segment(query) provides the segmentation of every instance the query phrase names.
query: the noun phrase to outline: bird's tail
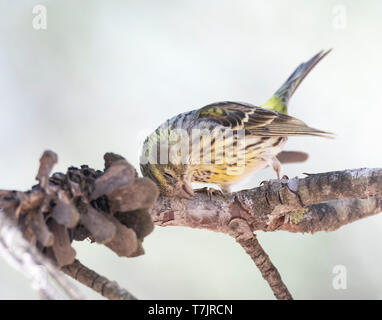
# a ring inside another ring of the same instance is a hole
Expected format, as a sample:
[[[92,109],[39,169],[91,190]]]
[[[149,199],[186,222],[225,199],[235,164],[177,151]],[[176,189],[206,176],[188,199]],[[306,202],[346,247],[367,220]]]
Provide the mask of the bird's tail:
[[[273,96],[264,103],[261,107],[283,113],[288,114],[288,104],[289,100],[295,91],[307,75],[314,67],[317,63],[323,59],[332,49],[326,51],[321,51],[314,56],[306,62],[300,64],[284,83],[276,92]]]

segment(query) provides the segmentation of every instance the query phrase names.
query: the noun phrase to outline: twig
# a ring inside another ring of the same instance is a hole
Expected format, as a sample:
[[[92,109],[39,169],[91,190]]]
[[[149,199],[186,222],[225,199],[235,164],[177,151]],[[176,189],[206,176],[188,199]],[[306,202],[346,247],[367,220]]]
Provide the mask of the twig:
[[[230,226],[232,230],[232,234],[236,240],[242,247],[254,262],[260,271],[263,277],[268,283],[276,298],[280,300],[291,300],[293,299],[286,285],[284,284],[278,271],[271,261],[269,257],[263,249],[257,239],[255,234],[251,231],[247,223],[243,219],[237,218],[231,221]]]
[[[53,264],[39,252],[36,248],[23,238],[22,234],[14,223],[3,210],[0,210],[0,252],[7,262],[9,262],[13,267],[29,277],[32,281],[32,287],[38,291],[41,297],[48,299],[61,299],[65,298],[72,299],[83,299],[77,288],[73,286]],[[54,280],[55,285],[48,280],[47,274]]]
[[[77,259],[70,265],[68,265],[62,268],[62,271],[76,280],[100,294],[105,297],[111,300],[136,300],[136,297],[126,290],[120,287],[117,283],[99,275],[99,274],[83,265]]]

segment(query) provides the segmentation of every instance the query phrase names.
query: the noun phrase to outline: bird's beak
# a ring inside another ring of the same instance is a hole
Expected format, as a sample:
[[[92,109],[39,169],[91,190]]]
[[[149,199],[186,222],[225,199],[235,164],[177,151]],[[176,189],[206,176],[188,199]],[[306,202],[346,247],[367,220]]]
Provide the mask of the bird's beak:
[[[182,187],[179,192],[178,195],[178,197],[190,200],[194,194],[194,192],[192,188],[189,183],[188,183],[184,181]]]

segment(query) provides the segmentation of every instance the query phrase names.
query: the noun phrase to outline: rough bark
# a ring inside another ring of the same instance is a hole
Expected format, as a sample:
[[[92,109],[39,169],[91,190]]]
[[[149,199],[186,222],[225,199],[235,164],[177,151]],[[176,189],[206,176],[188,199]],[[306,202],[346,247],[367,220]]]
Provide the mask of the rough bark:
[[[35,246],[26,240],[13,220],[2,210],[0,210],[0,254],[4,257],[7,262],[17,270],[21,272],[31,280],[32,287],[37,290],[40,296],[45,299],[81,299],[83,298],[76,287],[71,284],[46,256],[40,253]],[[52,280],[54,281],[48,281],[48,275]]]
[[[333,231],[347,224],[382,211],[382,169],[364,169],[357,169],[314,174],[302,179],[297,178],[289,179],[273,180],[259,187],[248,190],[244,190],[225,196],[214,196],[210,199],[207,194],[196,194],[192,200],[181,200],[172,198],[160,197],[150,212],[155,224],[162,226],[187,226],[195,228],[202,228],[224,233],[231,234],[230,221],[235,218],[241,218],[247,222],[252,232],[257,230],[268,231],[283,230],[291,232],[312,233],[319,231]]]
[[[257,240],[254,232],[258,230],[267,231],[285,230],[290,232],[313,233],[319,231],[333,231],[347,224],[382,211],[382,169],[358,169],[312,174],[304,178],[273,180],[256,188],[241,191],[224,196],[197,194],[190,200],[162,197],[157,198],[158,190],[149,179],[138,178],[136,171],[120,156],[111,153],[105,154],[105,171],[94,170],[84,165],[80,169],[71,167],[66,174],[60,173],[49,175],[58,158],[52,151],[46,151],[41,158],[37,179],[40,183],[27,192],[0,190],[0,251],[9,253],[14,263],[26,273],[43,259],[49,262],[42,262],[53,274],[58,273],[53,264],[77,280],[110,299],[136,299],[133,295],[116,284],[84,266],[76,258],[76,254],[71,245],[72,240],[80,241],[88,238],[106,246],[120,256],[129,257],[143,254],[142,241],[153,229],[153,223],[159,226],[186,226],[194,228],[203,228],[232,235],[254,262],[278,299],[292,299],[291,295],[276,268]],[[303,161],[307,156],[301,152],[284,153],[284,162]],[[56,294],[51,289],[40,292],[43,297],[55,298]],[[67,289],[69,298],[77,298],[76,294]],[[58,282],[63,281],[57,276]]]
[[[87,286],[108,299],[113,300],[136,300],[136,297],[126,290],[120,287],[115,281],[111,281],[92,270],[83,265],[76,259],[73,263],[62,268],[62,271],[76,280]]]
[[[253,233],[258,230],[267,231],[285,230],[290,232],[313,233],[320,231],[333,231],[347,224],[382,211],[382,169],[358,169],[312,174],[303,179],[289,179],[273,180],[257,188],[241,191],[224,196],[210,196],[206,194],[196,194],[192,200],[183,200],[160,197],[150,212],[155,224],[159,226],[184,226],[207,229],[228,234],[234,237],[255,263],[278,299],[293,299],[274,265],[261,247]]]
[[[0,190],[0,229],[3,221],[12,221],[13,229],[8,227],[0,230],[0,248],[9,256],[8,261],[16,261],[12,264],[27,273],[38,270],[30,252],[33,248],[36,259],[44,259],[42,266],[46,269],[53,268],[57,274],[62,274],[57,270],[65,268],[66,272],[94,290],[111,299],[134,299],[132,295],[119,287],[113,282],[80,265],[76,259],[76,252],[72,246],[73,240],[80,241],[88,238],[92,241],[104,245],[121,257],[133,257],[143,254],[142,240],[154,229],[148,210],[154,203],[158,195],[157,187],[150,179],[138,178],[135,169],[122,157],[109,153],[105,155],[105,171],[94,170],[85,165],[80,168],[70,167],[65,174],[61,173],[50,174],[58,158],[53,151],[45,151],[40,160],[40,165],[36,179],[40,182],[27,192]],[[55,298],[59,297],[48,285],[48,289],[37,287],[43,298]],[[11,224],[3,222],[7,227]],[[78,298],[73,294],[70,298]]]

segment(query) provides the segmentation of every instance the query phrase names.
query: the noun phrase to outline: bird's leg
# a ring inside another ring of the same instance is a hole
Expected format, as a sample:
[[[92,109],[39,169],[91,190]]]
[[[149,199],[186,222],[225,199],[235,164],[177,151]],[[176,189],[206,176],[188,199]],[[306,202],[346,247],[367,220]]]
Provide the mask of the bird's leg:
[[[222,192],[224,195],[227,194],[231,193],[231,189],[229,185],[220,185],[220,187],[222,191]]]
[[[281,181],[280,180],[281,164],[279,160],[275,157],[273,157],[268,163],[269,166],[273,166],[272,167],[276,173],[277,177],[277,181]],[[262,185],[266,185],[272,181],[272,180],[268,181],[263,181],[260,183],[260,187]]]
[[[275,157],[273,157],[271,161],[272,162],[272,166],[274,170],[275,171],[277,176],[277,180],[280,180],[281,164],[279,160]]]

